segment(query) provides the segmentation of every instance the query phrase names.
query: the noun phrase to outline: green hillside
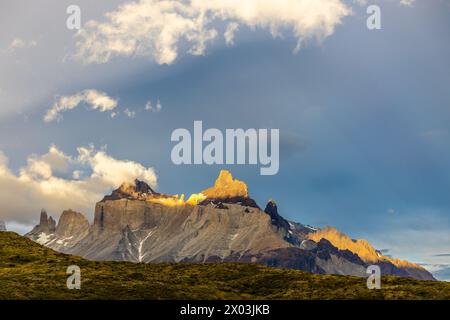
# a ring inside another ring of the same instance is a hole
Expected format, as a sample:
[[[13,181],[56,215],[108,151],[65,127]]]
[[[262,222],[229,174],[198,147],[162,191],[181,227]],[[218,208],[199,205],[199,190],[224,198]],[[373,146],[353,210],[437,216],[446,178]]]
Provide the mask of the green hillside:
[[[364,278],[345,276],[317,275],[295,270],[275,269],[256,265],[244,264],[137,264],[122,262],[91,262],[78,257],[61,254],[37,244],[26,238],[11,232],[0,232],[0,299],[450,299],[450,283],[427,281],[420,281],[396,277],[382,277],[382,290],[367,290]],[[66,286],[67,275],[66,270],[68,265],[78,265],[82,272],[82,283],[81,290],[68,290]]]

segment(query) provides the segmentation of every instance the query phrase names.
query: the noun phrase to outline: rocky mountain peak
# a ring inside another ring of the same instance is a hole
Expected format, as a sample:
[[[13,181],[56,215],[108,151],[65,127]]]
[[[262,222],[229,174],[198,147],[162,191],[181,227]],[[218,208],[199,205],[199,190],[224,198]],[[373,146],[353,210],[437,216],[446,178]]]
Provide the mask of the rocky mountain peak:
[[[112,192],[110,196],[105,196],[104,200],[116,200],[125,198],[130,199],[141,200],[145,200],[149,196],[157,194],[146,182],[136,179],[132,182],[125,182],[117,189]]]
[[[221,199],[240,197],[248,198],[248,189],[246,184],[242,181],[233,178],[232,174],[226,170],[221,170],[219,175],[215,182],[214,186],[200,192],[208,198]]]
[[[150,194],[154,194],[155,192],[146,182],[136,179],[132,183],[128,182],[123,183],[119,188],[118,191],[123,193],[126,194],[133,195]]]
[[[156,193],[145,183],[138,180],[123,184],[104,199],[117,201],[101,201],[96,204],[94,222],[91,226],[81,213],[70,210],[63,212],[55,232],[55,222],[45,211],[41,211],[40,224],[25,236],[37,242],[60,252],[78,255],[94,260],[103,260],[143,262],[247,262],[266,264],[272,266],[300,269],[312,272],[334,274],[365,275],[365,267],[374,262],[380,265],[383,274],[397,275],[432,280],[432,275],[420,266],[382,256],[365,240],[354,240],[334,229],[317,229],[284,219],[280,214],[277,204],[271,199],[263,212],[249,196],[247,186],[244,182],[234,179],[230,172],[223,170],[212,187],[196,195],[195,201],[184,201],[184,195],[180,197]]]
[[[86,217],[81,213],[71,210],[65,210],[60,217],[58,223],[56,230],[56,235],[60,237],[65,237],[78,236],[83,233],[87,232],[90,226],[88,221]]]
[[[146,183],[137,179],[135,179],[134,184],[135,189],[134,187],[135,192],[142,193],[154,194],[155,193],[153,189]]]
[[[352,239],[345,234],[339,231],[333,227],[326,227],[321,229],[316,232],[309,235],[309,239],[317,242],[322,239],[326,239],[336,247],[342,250],[348,250],[357,254],[361,257],[364,261],[374,263],[379,260],[379,255],[375,249],[365,240],[356,240]]]
[[[421,273],[424,269],[417,264],[402,260],[384,256],[378,251],[367,241],[363,239],[353,240],[345,234],[332,227],[326,227],[308,235],[309,239],[317,242],[323,239],[328,240],[332,245],[341,250],[347,250],[358,255],[364,262],[371,263],[375,263],[379,264],[388,262],[397,267],[401,267],[411,269],[408,271],[413,274],[418,272]]]
[[[266,207],[264,211],[269,214],[272,212],[277,213],[278,211],[277,206],[275,201],[271,199],[269,199],[268,204],[267,202]]]
[[[299,239],[293,235],[297,230],[292,228],[294,225],[291,226],[288,221],[281,216],[278,212],[278,208],[274,200],[270,199],[265,207],[264,212],[270,216],[272,225],[276,227],[285,240],[292,244],[296,245],[300,244]]]
[[[42,231],[48,231],[45,233],[51,233],[55,231],[56,229],[56,222],[52,216],[48,217],[48,215],[45,209],[42,209],[41,211],[40,218],[40,222],[39,226],[44,229],[46,229]]]
[[[45,209],[41,209],[40,218],[40,223],[39,223],[41,226],[49,224],[48,223],[48,217],[47,213]]]
[[[32,231],[29,232],[26,236],[32,237],[37,236],[38,236],[42,233],[47,235],[50,234],[54,233],[56,230],[56,221],[51,216],[49,217],[45,209],[42,209],[40,215],[40,220],[39,224],[34,227]]]

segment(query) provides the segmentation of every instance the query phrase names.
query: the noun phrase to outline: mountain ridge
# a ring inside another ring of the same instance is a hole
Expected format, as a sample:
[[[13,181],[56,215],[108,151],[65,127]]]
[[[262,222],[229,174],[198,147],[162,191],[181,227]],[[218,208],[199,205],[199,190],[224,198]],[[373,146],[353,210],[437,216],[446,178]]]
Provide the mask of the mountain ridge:
[[[450,298],[450,282],[426,281],[389,276],[382,277],[382,290],[369,290],[366,286],[366,280],[359,277],[336,275],[322,275],[296,270],[272,268],[250,263],[162,263],[150,264],[106,261],[102,262],[89,261],[79,257],[60,253],[13,232],[0,232],[0,282],[2,286],[0,293],[0,299],[33,299],[61,300],[96,299],[108,300],[149,299],[187,299],[191,300],[206,299],[243,299],[247,300],[306,299],[384,299],[388,300],[403,299],[426,299],[430,300]],[[68,276],[66,270],[69,265],[78,265],[82,271],[81,290],[68,290],[66,284]]]
[[[271,266],[297,269],[325,274],[342,274],[365,276],[366,267],[373,263],[379,263],[383,273],[428,280],[434,280],[431,274],[420,266],[409,263],[399,263],[389,258],[370,259],[366,251],[372,250],[379,255],[366,241],[353,242],[345,235],[325,229],[325,231],[286,220],[279,214],[275,201],[268,201],[264,212],[249,195],[247,185],[243,182],[233,178],[230,172],[221,171],[213,187],[206,189],[184,201],[184,194],[180,197],[157,193],[143,182],[137,180],[131,183],[125,183],[97,203],[95,209],[94,221],[91,225],[82,214],[68,210],[63,212],[57,226],[44,210],[41,214],[40,224],[26,235],[31,239],[63,253],[79,255],[91,260],[108,260],[152,263],[157,262],[236,262],[259,263]]]

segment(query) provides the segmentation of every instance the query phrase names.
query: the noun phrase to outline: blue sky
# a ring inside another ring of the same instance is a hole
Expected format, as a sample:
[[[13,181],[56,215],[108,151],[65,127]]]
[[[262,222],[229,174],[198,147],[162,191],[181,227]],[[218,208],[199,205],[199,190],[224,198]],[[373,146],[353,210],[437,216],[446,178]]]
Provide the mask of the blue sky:
[[[79,49],[75,43],[84,39],[65,27],[67,1],[47,1],[44,5],[18,1],[2,2],[0,40],[0,148],[10,176],[0,181],[3,190],[12,181],[25,205],[14,198],[0,213],[0,217],[19,231],[34,223],[42,206],[49,206],[56,217],[67,203],[61,194],[47,192],[44,202],[34,195],[43,193],[43,175],[37,178],[29,159],[51,162],[53,175],[62,186],[73,187],[73,170],[82,169],[90,184],[96,181],[90,176],[100,165],[97,156],[106,145],[104,154],[126,173],[135,170],[145,176],[158,175],[157,190],[167,193],[194,193],[210,185],[221,168],[228,168],[238,178],[247,182],[251,194],[262,207],[269,198],[276,199],[282,215],[290,219],[317,226],[332,225],[355,238],[364,238],[395,256],[430,265],[439,270],[448,270],[450,247],[450,74],[450,7],[447,1],[414,1],[410,7],[395,0],[373,1],[381,7],[382,30],[366,29],[366,6],[350,1],[329,0],[352,8],[353,14],[343,14],[339,23],[328,22],[333,32],[317,40],[314,35],[321,32],[320,28],[300,34],[307,40],[298,53],[293,52],[299,38],[291,28],[295,29],[295,22],[289,21],[279,29],[283,36],[274,38],[266,26],[235,18],[240,23],[232,44],[227,45],[221,35],[208,42],[204,51],[197,55],[189,54],[190,41],[180,41],[174,61],[148,50],[141,54],[118,54],[101,63],[71,58]],[[259,166],[174,166],[170,159],[170,133],[177,128],[192,129],[194,120],[202,120],[205,128],[279,128],[281,137],[280,172],[274,176],[259,176]],[[114,111],[100,112],[81,102],[77,108],[63,113],[60,121],[44,122],[43,117],[60,96],[72,96],[87,89],[99,90],[118,102]],[[118,10],[116,6],[127,1],[108,1],[94,6],[87,1],[80,1],[82,24],[90,20],[107,22],[104,13]],[[52,145],[67,157],[70,168],[59,168],[45,156]],[[26,177],[39,180],[37,192],[29,193],[20,170],[30,172]],[[77,148],[95,146],[88,161],[75,160]],[[154,106],[159,99],[163,107],[158,113],[144,110],[149,99]],[[221,33],[226,26],[227,19],[219,19],[211,24]],[[106,189],[115,183],[107,176],[101,176],[101,186]],[[96,196],[103,190],[90,185],[86,188]],[[126,116],[125,109],[135,114],[132,118]]]

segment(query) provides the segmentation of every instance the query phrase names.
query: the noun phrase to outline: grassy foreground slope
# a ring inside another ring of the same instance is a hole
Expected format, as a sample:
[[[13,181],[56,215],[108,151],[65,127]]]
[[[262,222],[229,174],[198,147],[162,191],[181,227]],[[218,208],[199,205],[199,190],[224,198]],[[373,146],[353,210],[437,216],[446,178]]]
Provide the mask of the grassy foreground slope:
[[[94,262],[85,260],[79,257],[61,254],[37,244],[26,238],[11,232],[0,232],[0,299],[450,299],[450,283],[431,281],[424,281],[395,277],[382,277],[382,290],[368,290],[364,279],[359,277],[324,275],[317,275],[295,270],[277,269],[250,264],[138,264],[122,262]],[[66,286],[67,275],[66,270],[68,266],[73,264],[80,266],[82,282],[81,290],[68,290]]]

